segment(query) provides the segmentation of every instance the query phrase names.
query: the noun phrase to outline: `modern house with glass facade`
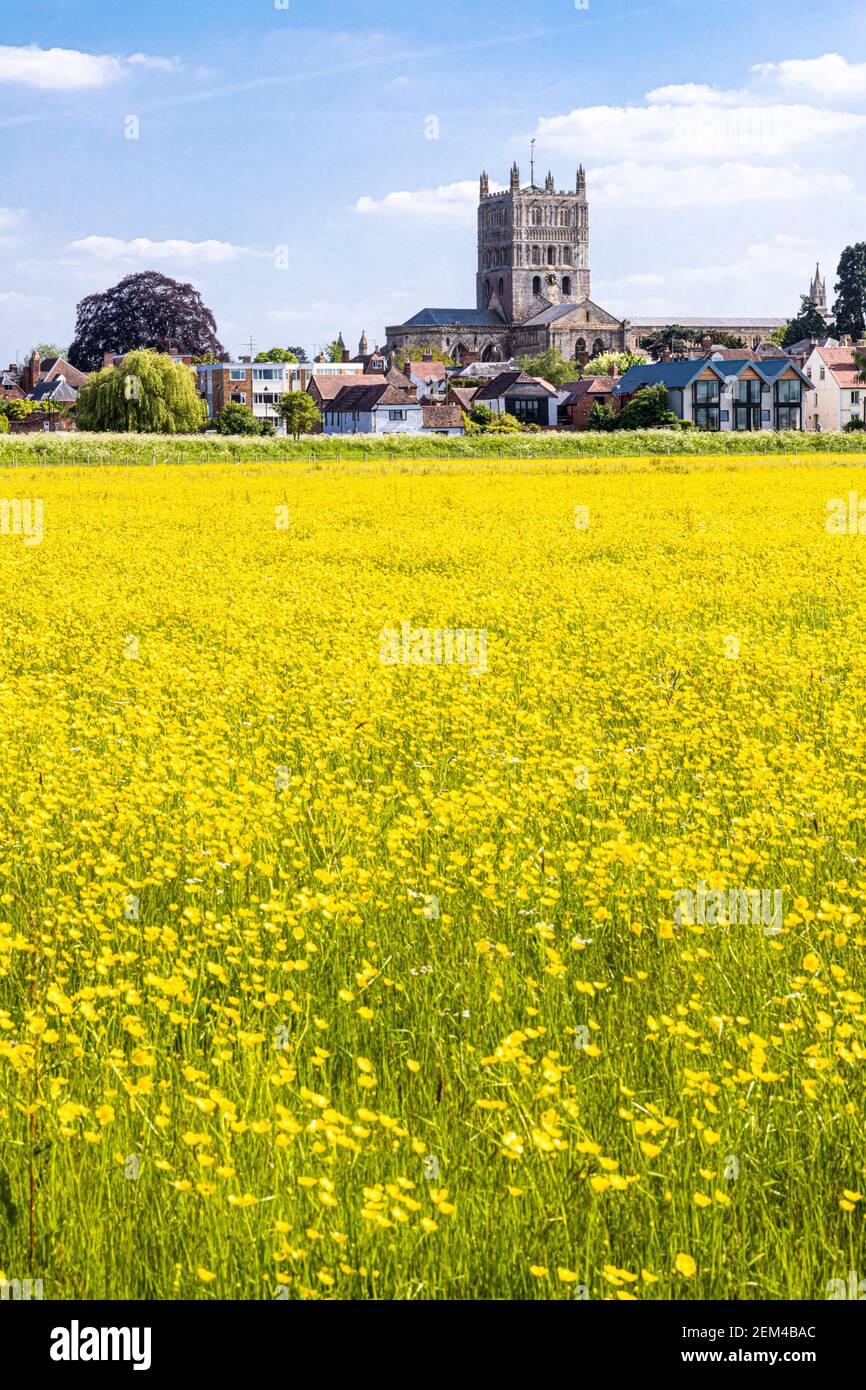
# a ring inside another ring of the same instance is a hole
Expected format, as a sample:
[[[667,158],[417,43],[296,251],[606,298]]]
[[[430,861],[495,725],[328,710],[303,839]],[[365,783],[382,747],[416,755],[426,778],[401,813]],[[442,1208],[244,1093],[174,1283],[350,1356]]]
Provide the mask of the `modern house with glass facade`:
[[[712,431],[804,430],[806,426],[806,396],[813,388],[813,383],[788,357],[758,360],[701,358],[640,365],[629,368],[613,389],[621,405],[644,387],[663,384],[667,392],[670,408],[679,419],[693,422],[698,429]]]

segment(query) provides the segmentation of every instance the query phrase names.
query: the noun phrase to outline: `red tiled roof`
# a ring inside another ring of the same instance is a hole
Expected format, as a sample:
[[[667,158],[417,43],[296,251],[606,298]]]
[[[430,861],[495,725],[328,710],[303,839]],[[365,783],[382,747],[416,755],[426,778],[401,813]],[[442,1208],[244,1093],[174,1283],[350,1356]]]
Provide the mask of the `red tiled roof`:
[[[307,392],[315,384],[318,392],[323,401],[329,401],[334,399],[349,385],[362,386],[383,385],[384,378],[381,373],[359,374],[323,375],[313,373],[308,383]]]
[[[422,410],[423,428],[428,429],[450,429],[463,427],[462,413],[459,405],[435,404],[433,405],[423,405]]]
[[[452,402],[467,412],[471,409],[472,404],[475,397],[477,388],[463,388],[450,386],[448,394],[452,398]]]
[[[444,380],[446,375],[445,364],[439,361],[420,361],[411,361],[406,363],[406,373],[413,373],[426,382],[432,378],[438,381]]]
[[[346,385],[334,400],[326,403],[324,408],[328,412],[358,411],[367,412],[378,406],[399,406],[404,408],[418,404],[417,400],[407,392],[380,380],[377,385]]]
[[[854,361],[852,348],[817,348],[819,357],[823,360],[838,385],[846,389],[856,389],[863,384],[860,378],[860,370]]]

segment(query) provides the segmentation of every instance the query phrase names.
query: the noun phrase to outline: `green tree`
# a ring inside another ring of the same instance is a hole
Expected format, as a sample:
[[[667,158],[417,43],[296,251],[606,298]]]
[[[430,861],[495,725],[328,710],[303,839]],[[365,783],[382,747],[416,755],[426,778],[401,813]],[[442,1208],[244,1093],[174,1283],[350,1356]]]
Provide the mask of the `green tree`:
[[[518,364],[521,370],[534,377],[540,377],[553,386],[560,386],[567,382],[580,379],[580,365],[565,358],[559,348],[553,347],[536,356],[525,356],[518,360]]]
[[[262,425],[249,407],[239,402],[228,402],[218,416],[215,417],[213,423],[218,433],[222,435],[260,435],[262,431]]]
[[[5,414],[0,414],[0,434],[8,432],[10,427],[8,419]]]
[[[171,357],[149,350],[129,352],[120,366],[107,367],[95,373],[80,391],[76,403],[76,419],[79,430],[177,434],[193,432],[199,429],[206,419],[206,405],[197,392],[194,372],[188,366],[172,362]]]
[[[726,331],[716,331],[711,334],[712,338],[713,346],[717,346],[732,349],[744,349],[746,346],[745,340],[741,337]],[[701,334],[701,341],[707,335]]]
[[[258,353],[254,359],[256,363],[270,362],[275,363],[297,363],[299,359],[293,350],[289,348],[274,347],[268,350]]]
[[[282,393],[277,406],[277,411],[280,417],[285,423],[288,430],[296,440],[303,434],[311,433],[321,422],[321,415],[313,399],[305,391]]]
[[[626,430],[669,427],[678,425],[677,415],[670,409],[667,391],[663,383],[640,389],[622,408],[617,418],[616,428]]]
[[[617,414],[610,405],[597,401],[593,405],[586,419],[585,428],[590,431],[601,432],[613,431],[617,426]]]
[[[37,402],[33,402],[26,399],[14,399],[0,403],[0,412],[9,420],[23,420],[27,415],[40,408]]]
[[[47,358],[56,357],[65,358],[68,349],[51,342],[37,343],[31,350],[31,354],[35,351],[43,361]]]
[[[804,295],[801,299],[800,312],[785,327],[782,337],[781,346],[788,347],[803,340],[813,338],[824,339],[830,331],[823,317],[809,297]]]
[[[626,372],[631,366],[644,364],[648,361],[645,354],[626,351],[617,352],[611,351],[602,354],[586,363],[582,372],[582,376],[601,375],[610,375],[615,367],[620,375]]]
[[[668,348],[673,356],[684,356],[688,348],[694,340],[694,332],[678,324],[673,324],[648,334],[640,340],[640,347],[648,351],[653,361],[658,361],[662,356],[664,349]]]
[[[333,341],[325,346],[324,353],[327,360],[331,362],[341,362],[343,359],[343,354],[344,348],[342,343],[339,339]]]
[[[835,286],[836,296],[834,307],[837,336],[846,334],[855,339],[862,337],[866,328],[866,242],[859,242],[845,248],[841,255],[837,270],[838,279]]]

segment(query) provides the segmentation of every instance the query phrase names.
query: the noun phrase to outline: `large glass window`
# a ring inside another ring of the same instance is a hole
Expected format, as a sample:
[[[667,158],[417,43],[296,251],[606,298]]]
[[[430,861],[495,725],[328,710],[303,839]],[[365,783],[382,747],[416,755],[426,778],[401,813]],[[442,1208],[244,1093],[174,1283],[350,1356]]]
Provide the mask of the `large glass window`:
[[[745,431],[756,431],[761,429],[761,401],[762,383],[759,379],[743,378],[738,381],[736,394],[734,426],[736,430]]]
[[[782,430],[788,429],[795,430],[800,430],[801,424],[802,382],[797,378],[779,380],[776,385],[776,397],[775,428]]]
[[[716,431],[720,429],[720,412],[719,407],[720,383],[717,377],[710,380],[701,380],[694,383],[693,392],[693,419],[698,429]]]
[[[541,416],[541,400],[537,398],[518,399],[506,400],[506,407],[509,413],[513,415],[522,423],[539,423]]]
[[[786,379],[780,380],[777,384],[777,402],[780,404],[799,404],[801,400],[801,384],[800,379]]]

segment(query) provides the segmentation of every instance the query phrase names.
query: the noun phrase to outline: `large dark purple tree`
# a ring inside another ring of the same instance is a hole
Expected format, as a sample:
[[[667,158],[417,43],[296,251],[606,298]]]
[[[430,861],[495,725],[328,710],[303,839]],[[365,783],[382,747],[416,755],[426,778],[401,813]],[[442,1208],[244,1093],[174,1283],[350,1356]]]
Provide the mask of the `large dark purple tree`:
[[[85,297],[78,305],[75,333],[67,355],[70,363],[85,372],[102,368],[105,352],[121,354],[141,347],[201,356],[209,353],[225,359],[225,351],[218,339],[215,318],[191,284],[180,283],[153,270],[127,276],[111,289]]]

